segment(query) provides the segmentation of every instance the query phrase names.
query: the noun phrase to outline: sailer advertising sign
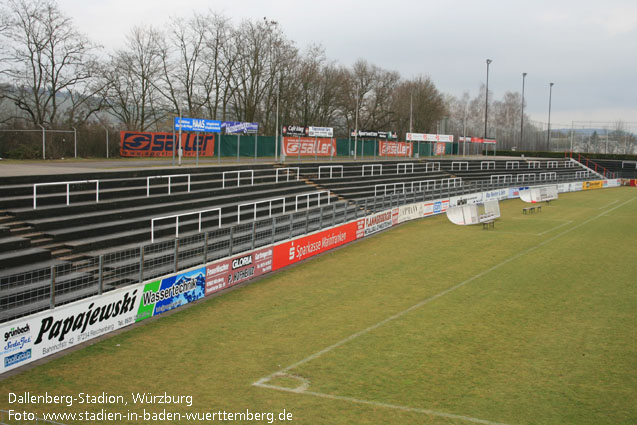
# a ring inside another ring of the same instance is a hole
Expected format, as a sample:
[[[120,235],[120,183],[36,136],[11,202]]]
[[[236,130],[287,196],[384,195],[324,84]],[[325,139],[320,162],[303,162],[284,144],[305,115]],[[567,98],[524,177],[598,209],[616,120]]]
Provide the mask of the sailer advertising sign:
[[[142,132],[120,131],[120,155],[127,157],[167,157],[173,155],[173,149],[177,150],[179,146],[172,147],[175,139],[172,133],[150,132]],[[193,157],[197,155],[197,149],[200,156],[214,156],[214,150],[215,134],[190,134],[182,133],[181,144],[184,156],[189,156]]]
[[[380,149],[380,156],[395,156],[410,157],[412,154],[412,144],[403,142],[379,141]]]
[[[334,139],[322,138],[289,137],[288,137],[283,137],[283,155],[288,156],[332,156],[336,154],[336,145]]]

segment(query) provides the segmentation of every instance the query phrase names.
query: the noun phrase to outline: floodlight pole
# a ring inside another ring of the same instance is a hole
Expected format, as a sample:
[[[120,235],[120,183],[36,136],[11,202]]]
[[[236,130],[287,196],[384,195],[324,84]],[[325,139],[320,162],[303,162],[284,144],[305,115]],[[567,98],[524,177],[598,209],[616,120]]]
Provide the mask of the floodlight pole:
[[[524,106],[525,86],[525,78],[527,75],[526,71],[525,73],[524,71],[522,75],[523,77],[522,94],[521,115],[521,121],[520,144],[520,148],[522,148],[523,142],[523,132],[524,110]]]
[[[548,121],[547,142],[547,150],[550,151],[550,140],[551,124],[550,126],[551,120],[550,122],[551,116],[551,108],[552,92],[552,88],[554,84],[552,81],[550,84],[549,101]]]
[[[486,59],[487,68],[486,81],[485,103],[485,121],[484,138],[486,141],[487,137],[487,133],[488,111],[488,95],[489,73],[489,66],[492,61],[491,59]]]

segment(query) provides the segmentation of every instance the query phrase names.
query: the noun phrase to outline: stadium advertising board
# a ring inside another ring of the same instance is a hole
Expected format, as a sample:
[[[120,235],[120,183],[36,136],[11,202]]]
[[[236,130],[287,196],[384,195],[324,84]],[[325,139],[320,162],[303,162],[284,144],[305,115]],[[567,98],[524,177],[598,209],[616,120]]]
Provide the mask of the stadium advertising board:
[[[491,200],[500,200],[507,199],[509,194],[509,189],[497,189],[499,190],[494,190],[486,192],[483,193],[483,198],[485,202]],[[519,195],[519,189],[518,191],[518,197]]]
[[[304,137],[305,136],[309,136],[309,127],[302,126],[288,125],[284,125],[282,128],[282,134],[284,137],[287,136],[289,137],[294,136]]]
[[[272,271],[273,248],[267,248],[211,264],[206,267],[206,284],[205,295],[207,296],[224,289],[265,274]]]
[[[355,131],[357,130],[350,130],[350,136],[353,137],[368,139],[370,138],[377,139],[397,139],[398,137],[397,132],[387,131],[361,130]]]
[[[253,133],[257,133],[259,129],[259,124],[257,123],[240,122],[234,121],[223,121],[221,124],[221,128],[224,129],[226,134],[238,134]]]
[[[398,223],[400,223],[420,218],[424,217],[424,204],[420,203],[412,204],[402,206],[397,209],[399,210],[398,217]]]
[[[221,121],[216,120],[212,120],[191,118],[179,117],[174,117],[174,130],[177,131],[181,130],[184,131],[206,132],[221,133]]]
[[[439,200],[431,202],[424,203],[424,216],[430,216],[440,214],[445,212],[449,208],[450,200],[446,199],[447,200]]]
[[[283,152],[285,156],[293,156],[297,155],[304,156],[332,156],[336,154],[336,146],[335,139],[323,138],[290,137],[283,137]]]
[[[333,128],[323,127],[314,127],[310,126],[308,130],[308,136],[313,137],[318,137],[329,138],[333,137]]]
[[[435,144],[435,154],[436,156],[440,156],[445,154],[445,150],[446,148],[445,143],[441,143],[439,142]]]
[[[605,182],[601,181],[588,181],[582,182],[582,190],[585,190],[600,189],[604,187],[603,183]]]
[[[482,193],[475,193],[477,194],[459,196],[450,198],[449,206],[452,207],[463,205],[477,204],[482,202]]]
[[[0,332],[2,339],[2,365],[0,371],[2,373],[56,353],[126,326],[135,322],[142,291],[142,285],[135,285],[117,290],[42,312],[1,325]]]
[[[302,237],[276,245],[273,249],[273,270],[277,270],[281,268],[345,244],[357,239],[359,225],[357,220],[343,225]]]
[[[390,228],[393,224],[397,224],[399,216],[398,212],[394,221],[394,214],[393,210],[385,210],[385,211],[370,215],[365,218],[365,228],[364,232],[365,236],[367,236],[385,229]]]
[[[452,143],[454,139],[453,135],[430,134],[410,133],[406,133],[406,140],[409,141],[432,142]]]
[[[150,132],[140,132],[120,131],[120,155],[126,157],[167,157],[173,155],[173,145],[174,141],[172,133]],[[199,144],[199,156],[214,156],[214,150],[215,134],[207,134],[199,135],[182,133],[181,144],[184,156],[191,156],[193,157],[197,155],[197,143]],[[178,149],[178,145],[174,148]]]
[[[145,284],[140,299],[140,304],[137,317],[138,321],[169,311],[204,297],[205,293],[205,284],[206,268],[203,267],[181,273]]]
[[[411,143],[401,142],[383,141],[379,141],[380,149],[379,156],[398,156],[411,157],[413,148]]]
[[[637,187],[637,179],[631,179],[630,182],[630,186]]]

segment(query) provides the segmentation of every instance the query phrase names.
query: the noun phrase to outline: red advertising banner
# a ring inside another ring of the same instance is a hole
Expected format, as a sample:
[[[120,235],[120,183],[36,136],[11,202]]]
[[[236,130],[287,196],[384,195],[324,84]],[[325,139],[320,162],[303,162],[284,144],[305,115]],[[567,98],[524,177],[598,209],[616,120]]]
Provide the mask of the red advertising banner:
[[[319,232],[314,234],[299,238],[292,241],[284,242],[274,247],[273,270],[277,270],[281,268],[350,242],[356,240],[359,234],[359,222],[351,222],[338,227]]]
[[[435,154],[436,156],[440,156],[445,154],[446,144],[441,142],[442,143],[436,143],[435,146]]]
[[[168,157],[173,155],[173,133],[147,132],[140,132],[120,131],[120,155],[128,157]],[[197,155],[197,139],[199,147],[199,156],[214,156],[215,134],[202,134],[182,133],[181,143],[183,151],[183,156],[193,157]],[[178,145],[175,148],[175,156],[177,154]]]
[[[637,187],[637,179],[631,179],[630,182],[630,186]]]
[[[332,156],[336,154],[336,144],[335,139],[329,138],[318,138],[296,137],[283,137],[283,154],[286,156],[294,156],[298,155],[303,156]]]
[[[401,142],[384,141],[380,141],[380,156],[401,156],[410,157],[412,154],[412,150],[413,148],[411,143]]]
[[[398,211],[397,209],[395,216],[392,210],[387,210],[382,212],[367,216],[364,220],[365,220],[365,228],[364,232],[365,236],[367,236],[390,227],[398,222]]]
[[[230,259],[211,264],[206,267],[206,285],[205,294],[206,296],[272,271],[273,249],[268,248],[249,253]]]

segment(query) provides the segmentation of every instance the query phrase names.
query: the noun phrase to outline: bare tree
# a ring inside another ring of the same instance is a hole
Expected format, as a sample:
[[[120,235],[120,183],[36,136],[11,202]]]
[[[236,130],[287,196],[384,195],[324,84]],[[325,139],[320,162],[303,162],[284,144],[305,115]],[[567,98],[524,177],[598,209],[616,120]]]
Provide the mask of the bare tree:
[[[135,27],[127,37],[126,47],[115,52],[108,65],[104,69],[103,78],[108,87],[107,100],[109,107],[108,112],[122,122],[127,129],[144,131],[157,126],[158,122],[164,118],[163,113],[165,108],[161,101],[161,96],[157,88],[161,82],[160,78],[162,67],[162,36],[157,30],[151,27]]]
[[[5,22],[5,29],[2,34],[3,44],[0,74],[6,85],[4,96],[16,105],[35,124],[58,124],[61,116],[65,109],[78,107],[85,102],[69,101],[70,93],[82,86],[81,91],[89,85],[93,75],[94,52],[96,48],[86,37],[77,31],[71,18],[64,15],[53,0],[9,0],[8,5],[10,13]],[[76,117],[75,111],[71,111],[66,117]]]

